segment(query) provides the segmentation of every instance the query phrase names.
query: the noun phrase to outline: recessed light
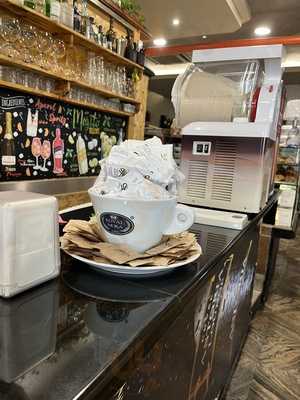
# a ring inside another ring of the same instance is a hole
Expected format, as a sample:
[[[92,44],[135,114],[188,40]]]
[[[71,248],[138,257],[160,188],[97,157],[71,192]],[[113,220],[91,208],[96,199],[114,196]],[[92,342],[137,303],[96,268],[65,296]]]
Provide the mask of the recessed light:
[[[265,36],[270,34],[271,33],[271,29],[267,27],[263,26],[259,27],[257,27],[254,32],[256,34],[254,35],[261,36]]]
[[[167,43],[166,39],[164,38],[158,38],[153,41],[153,42],[155,46],[157,46],[161,47],[166,45]]]
[[[178,18],[174,18],[176,19],[173,19],[172,23],[175,27],[176,26],[180,25],[180,20]]]
[[[202,39],[207,39],[207,35],[202,35]]]

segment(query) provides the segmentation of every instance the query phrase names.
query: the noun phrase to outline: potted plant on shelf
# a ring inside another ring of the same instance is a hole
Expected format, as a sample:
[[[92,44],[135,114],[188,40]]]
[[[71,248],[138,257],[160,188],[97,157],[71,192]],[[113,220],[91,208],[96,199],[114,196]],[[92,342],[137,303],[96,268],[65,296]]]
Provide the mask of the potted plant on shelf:
[[[137,0],[112,0],[114,4],[118,5],[122,10],[126,12],[132,17],[136,19],[140,24],[144,25],[145,19],[141,12],[141,6],[139,5]]]

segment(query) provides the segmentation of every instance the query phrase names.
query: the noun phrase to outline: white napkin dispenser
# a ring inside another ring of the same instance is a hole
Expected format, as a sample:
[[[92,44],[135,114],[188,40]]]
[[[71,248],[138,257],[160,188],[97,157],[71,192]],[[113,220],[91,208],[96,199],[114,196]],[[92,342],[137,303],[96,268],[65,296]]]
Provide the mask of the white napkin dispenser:
[[[55,197],[26,192],[22,192],[7,191],[5,192],[0,192],[0,296],[5,297],[11,297],[30,288],[55,277],[59,274],[60,270],[59,232],[58,225],[58,208],[57,201]]]

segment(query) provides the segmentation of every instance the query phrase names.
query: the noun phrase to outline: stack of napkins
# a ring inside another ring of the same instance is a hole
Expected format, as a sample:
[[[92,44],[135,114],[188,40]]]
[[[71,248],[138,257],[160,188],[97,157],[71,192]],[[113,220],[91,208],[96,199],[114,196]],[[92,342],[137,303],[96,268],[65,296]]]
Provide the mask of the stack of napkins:
[[[64,235],[61,239],[61,243],[62,247],[66,252],[83,257],[96,262],[102,263],[131,266],[131,267],[148,266],[167,266],[174,263],[185,260],[195,255],[201,255],[201,250],[193,233],[185,232],[177,235],[165,236],[161,243],[142,254],[136,252],[123,245],[116,245],[104,242],[102,234],[96,221],[92,218],[90,221],[74,220],[70,220],[64,229]]]
[[[101,164],[101,172],[92,189],[94,193],[100,196],[116,197],[128,199],[157,200],[168,199],[177,195],[177,186],[184,180],[184,176],[179,170],[173,158],[173,145],[163,145],[160,139],[156,137],[145,141],[128,140],[117,146],[113,147],[108,157],[103,160]]]

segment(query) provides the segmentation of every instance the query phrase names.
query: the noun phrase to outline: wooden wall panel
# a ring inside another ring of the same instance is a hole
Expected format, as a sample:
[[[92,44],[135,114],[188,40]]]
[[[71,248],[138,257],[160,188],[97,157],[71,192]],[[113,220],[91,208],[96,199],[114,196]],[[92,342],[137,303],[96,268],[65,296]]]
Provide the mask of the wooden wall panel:
[[[129,118],[128,133],[128,138],[133,139],[144,140],[145,118],[146,114],[147,102],[148,90],[149,80],[149,76],[143,75],[141,80],[137,83],[137,100],[141,102],[140,111],[132,117]]]

